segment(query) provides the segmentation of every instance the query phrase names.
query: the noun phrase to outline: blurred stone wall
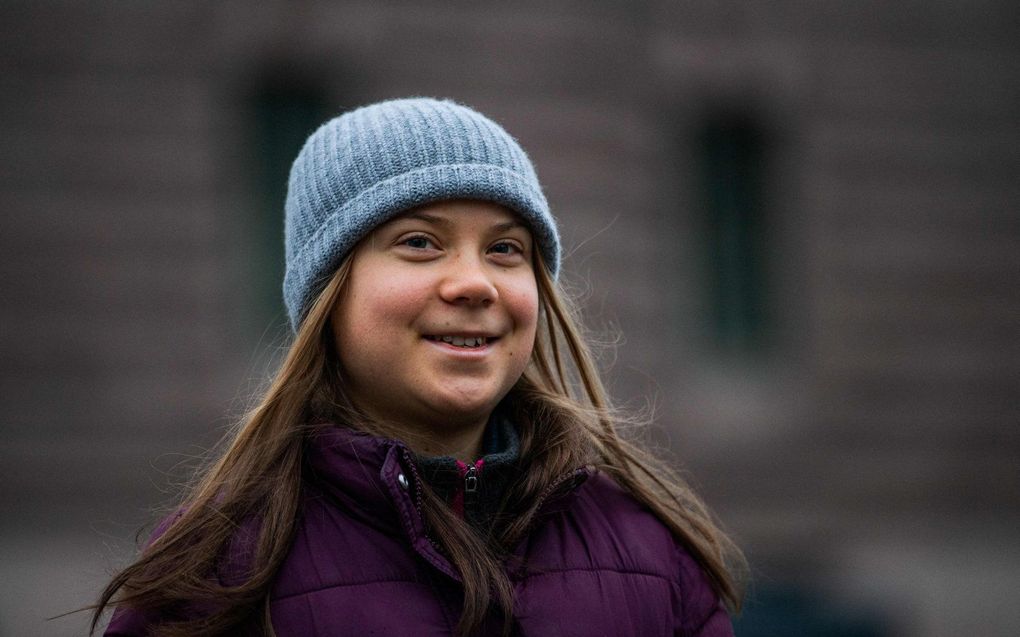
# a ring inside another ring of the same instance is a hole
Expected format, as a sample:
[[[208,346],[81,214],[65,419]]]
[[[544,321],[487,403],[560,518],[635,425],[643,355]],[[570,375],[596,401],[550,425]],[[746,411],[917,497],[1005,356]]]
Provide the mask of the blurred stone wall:
[[[184,461],[213,445],[259,379],[282,317],[257,303],[260,232],[253,94],[271,77],[300,77],[341,110],[380,99],[408,95],[453,97],[499,120],[528,148],[563,227],[566,279],[584,292],[589,319],[598,332],[623,334],[609,373],[615,393],[624,403],[652,396],[661,427],[651,438],[674,454],[750,555],[759,585],[793,586],[882,619],[885,634],[914,637],[969,634],[1004,635],[1020,632],[1020,544],[1014,534],[1020,514],[1020,341],[1018,334],[1020,77],[1015,8],[1009,2],[650,2],[637,2],[303,2],[137,3],[5,2],[0,5],[0,294],[0,504],[0,635],[80,634],[80,617],[42,623],[41,619],[89,602],[109,570],[130,556],[133,533]],[[758,353],[721,352],[705,338],[706,274],[701,266],[697,135],[706,118],[721,112],[752,119],[768,139],[766,181],[769,343]]]

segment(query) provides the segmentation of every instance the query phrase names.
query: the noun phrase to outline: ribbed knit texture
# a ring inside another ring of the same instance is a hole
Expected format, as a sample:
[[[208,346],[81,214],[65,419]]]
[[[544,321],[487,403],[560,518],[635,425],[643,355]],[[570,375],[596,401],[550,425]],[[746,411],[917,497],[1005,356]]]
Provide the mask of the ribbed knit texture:
[[[524,150],[502,127],[474,110],[452,102],[422,97],[377,103],[351,111],[324,124],[308,138],[291,169],[285,212],[286,271],[283,291],[292,329],[297,329],[311,305],[348,252],[375,227],[405,211],[431,202],[453,199],[480,199],[500,204],[517,213],[529,225],[549,271],[554,278],[559,270],[560,248],[556,225],[531,163]]]

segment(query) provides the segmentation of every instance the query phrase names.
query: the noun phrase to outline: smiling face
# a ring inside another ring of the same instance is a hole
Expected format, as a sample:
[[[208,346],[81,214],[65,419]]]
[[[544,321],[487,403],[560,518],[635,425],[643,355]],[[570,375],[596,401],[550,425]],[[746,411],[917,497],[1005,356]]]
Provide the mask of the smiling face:
[[[333,311],[330,320],[351,401],[369,415],[404,430],[437,440],[437,449],[451,448],[442,441],[480,436],[490,413],[523,373],[533,350],[538,316],[538,292],[532,264],[535,246],[528,228],[516,216],[498,204],[471,200],[452,200],[422,206],[378,227],[355,248],[348,285]]]

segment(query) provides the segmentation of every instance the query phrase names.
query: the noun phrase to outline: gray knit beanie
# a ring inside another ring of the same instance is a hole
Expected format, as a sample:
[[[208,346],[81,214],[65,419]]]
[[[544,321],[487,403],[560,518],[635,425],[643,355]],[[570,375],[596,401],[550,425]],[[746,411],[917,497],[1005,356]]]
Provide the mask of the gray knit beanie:
[[[532,165],[523,149],[501,126],[477,112],[457,103],[426,98],[414,98],[382,102],[356,109],[327,122],[309,137],[292,166],[285,209],[286,272],[282,289],[292,328],[296,331],[312,303],[354,245],[377,226],[407,210],[435,201],[461,198],[484,200],[500,204],[517,213],[530,227],[548,270],[554,278],[559,270],[560,246],[556,225]]]

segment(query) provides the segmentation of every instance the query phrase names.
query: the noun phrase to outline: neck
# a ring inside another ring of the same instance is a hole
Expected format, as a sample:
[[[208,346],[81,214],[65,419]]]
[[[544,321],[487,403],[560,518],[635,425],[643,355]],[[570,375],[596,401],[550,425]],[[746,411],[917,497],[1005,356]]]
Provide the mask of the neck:
[[[488,414],[483,418],[470,420],[462,423],[447,419],[440,419],[424,421],[410,421],[406,419],[396,419],[385,415],[363,410],[370,420],[381,426],[384,435],[397,439],[405,444],[416,454],[422,456],[450,456],[465,462],[472,462],[481,456],[483,438],[488,419]],[[437,426],[438,421],[443,425]]]
[[[428,431],[425,435],[409,436],[403,439],[415,453],[422,456],[451,456],[466,463],[471,463],[481,456],[482,442],[484,432],[485,422],[480,426],[461,432],[444,432],[440,435],[434,435],[440,432]]]

